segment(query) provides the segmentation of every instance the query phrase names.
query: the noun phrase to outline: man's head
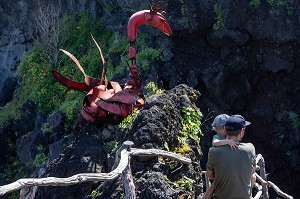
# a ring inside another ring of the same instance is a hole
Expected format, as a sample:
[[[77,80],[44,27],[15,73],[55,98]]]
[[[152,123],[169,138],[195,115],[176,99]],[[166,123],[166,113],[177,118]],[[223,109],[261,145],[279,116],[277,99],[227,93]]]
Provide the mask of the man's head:
[[[217,116],[216,116],[212,124],[213,131],[214,130],[216,130],[220,128],[224,128],[222,127],[224,126],[226,122],[229,117],[229,115],[225,114],[221,114]]]
[[[246,127],[247,126],[251,124],[251,123],[245,120],[243,116],[239,115],[231,115],[227,120],[225,124],[226,134],[229,136],[238,136]]]

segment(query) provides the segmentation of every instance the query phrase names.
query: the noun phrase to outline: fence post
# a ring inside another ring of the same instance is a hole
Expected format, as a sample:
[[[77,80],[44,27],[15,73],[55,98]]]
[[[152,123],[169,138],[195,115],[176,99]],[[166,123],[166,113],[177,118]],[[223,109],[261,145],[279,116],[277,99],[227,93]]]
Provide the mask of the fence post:
[[[263,180],[267,182],[267,177],[265,167],[265,162],[263,157],[261,156],[258,162],[258,165],[260,169],[260,175]],[[262,183],[263,198],[266,199],[270,198],[269,197],[268,190],[268,188],[267,184]]]
[[[136,198],[135,191],[135,186],[133,181],[132,172],[131,174],[130,160],[130,156],[128,156],[129,159],[128,164],[124,171],[122,173],[122,177],[123,185],[125,192],[125,199],[134,199]],[[131,147],[134,143],[131,141],[125,141],[124,143],[123,141],[122,147],[127,148],[128,153],[130,150],[131,152]]]

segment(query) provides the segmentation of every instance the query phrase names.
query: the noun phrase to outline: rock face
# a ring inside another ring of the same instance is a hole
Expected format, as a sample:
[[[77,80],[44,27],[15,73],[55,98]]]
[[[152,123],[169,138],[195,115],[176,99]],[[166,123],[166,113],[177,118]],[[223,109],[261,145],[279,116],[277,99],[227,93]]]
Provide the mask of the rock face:
[[[1,20],[0,31],[0,91],[0,105],[3,105],[10,100],[17,82],[16,78],[16,74],[18,66],[25,52],[29,50],[32,47],[33,31],[29,14],[32,7],[24,1],[15,1],[9,2],[1,0],[0,5],[0,16]]]
[[[299,86],[300,67],[299,52],[299,23],[300,7],[297,1],[287,0],[285,4],[274,4],[264,1],[257,5],[251,5],[249,0],[231,1],[191,0],[186,1],[166,1],[167,18],[174,33],[173,37],[167,38],[154,28],[140,27],[151,36],[153,45],[163,50],[163,61],[152,67],[149,74],[144,74],[145,80],[151,80],[156,82],[165,89],[170,89],[180,84],[186,84],[201,92],[201,96],[197,103],[204,115],[209,117],[209,113],[213,110],[213,116],[222,113],[234,114],[238,113],[243,115],[253,123],[247,130],[244,141],[251,141],[256,147],[257,153],[261,153],[265,157],[267,170],[272,181],[285,191],[296,198],[300,196],[297,186],[300,173],[299,128],[293,126],[289,116],[291,112],[299,113],[298,103],[300,103]],[[32,47],[33,39],[33,30],[30,13],[36,1],[8,1],[0,0],[0,15],[1,19],[0,32],[0,105],[5,104],[11,97],[14,87],[17,83],[16,76],[16,70],[24,52]],[[140,0],[134,1],[121,0],[113,1],[70,1],[62,1],[69,12],[77,12],[83,10],[87,10],[93,15],[102,19],[108,28],[112,29],[121,34],[125,34],[127,20],[131,14],[142,9],[148,9],[146,3]],[[162,141],[161,137],[156,138],[150,137],[149,124],[138,123],[135,127],[137,131],[134,136],[139,146],[148,147],[161,146]],[[202,166],[205,170],[205,158],[211,142],[211,137],[209,124],[212,120],[208,120],[202,127],[205,134],[201,142],[203,153]],[[169,135],[172,141],[175,135],[163,128],[165,126],[172,127],[162,119],[172,114],[174,123],[178,122],[178,116],[176,112],[171,111],[157,115],[162,120],[158,123],[161,129],[161,136]],[[149,115],[159,112],[155,104],[149,100],[149,104],[153,104],[152,108],[146,106]],[[145,137],[145,143],[139,140],[141,135]]]
[[[17,69],[25,53],[33,47],[34,43],[34,38],[36,38],[36,27],[34,23],[35,14],[38,6],[49,2],[46,0],[38,1],[34,0],[26,1],[27,0],[10,1],[0,0],[0,16],[1,20],[0,29],[0,106],[5,105],[12,97],[15,88],[18,84]],[[72,12],[74,13],[86,10],[94,17],[96,17],[100,4],[95,0],[90,1],[84,0],[80,0],[75,3],[71,0],[55,0],[51,3],[57,3],[61,2],[63,14]]]
[[[111,126],[106,128],[98,127],[85,123],[80,130],[77,136],[69,140],[70,144],[63,150],[59,156],[50,163],[43,177],[68,177],[80,173],[89,173],[98,172],[107,173],[111,171],[114,153],[109,150],[108,146],[111,142],[103,140],[103,132],[111,131],[115,136],[112,140],[117,143],[121,143],[125,140],[132,140],[135,148],[152,148],[163,149],[166,142],[170,148],[177,146],[181,127],[181,117],[180,112],[184,106],[184,102],[183,98],[188,98],[190,103],[194,103],[200,95],[200,93],[187,85],[179,85],[173,89],[157,95],[150,96],[146,101],[146,105],[140,112],[131,130],[127,134],[118,129]],[[167,160],[159,160],[156,158],[138,158],[132,157],[130,163],[135,185],[137,198],[142,199],[146,198],[151,199],[165,198],[166,199],[179,198],[186,194],[195,197],[201,194],[202,190],[202,183],[200,163],[201,155],[201,151],[199,143],[189,142],[192,149],[189,153],[193,163],[190,165],[183,165],[175,161]],[[119,199],[124,192],[121,178],[118,178],[103,184],[99,183],[86,183],[74,185],[66,187],[39,187],[35,198],[39,198],[43,199],[48,198],[83,198],[83,197],[102,199]],[[175,182],[186,177],[194,180],[194,184],[191,188],[192,192],[182,190],[178,192],[167,178]],[[99,191],[94,191],[95,195],[91,197],[91,193],[100,185]]]
[[[44,175],[46,177],[53,177],[51,176],[60,177],[69,177],[76,174],[81,173],[107,172],[106,159],[106,154],[103,147],[103,143],[99,140],[88,135],[84,135],[84,136],[76,140],[64,150],[58,158],[49,166]],[[46,187],[44,188],[40,187],[35,198],[41,198],[39,199],[48,198],[82,198],[83,196],[91,193],[93,189],[93,183],[85,183],[64,187]]]

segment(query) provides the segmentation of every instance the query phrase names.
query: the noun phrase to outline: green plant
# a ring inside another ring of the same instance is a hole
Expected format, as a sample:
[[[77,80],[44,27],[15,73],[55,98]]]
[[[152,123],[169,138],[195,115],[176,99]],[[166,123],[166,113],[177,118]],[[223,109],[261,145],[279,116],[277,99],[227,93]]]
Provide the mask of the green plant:
[[[190,146],[186,143],[186,139],[182,138],[183,137],[178,137],[180,144],[179,146],[174,149],[174,152],[177,153],[184,155],[187,154],[192,150]]]
[[[164,91],[163,89],[159,89],[155,83],[153,82],[149,82],[145,87],[147,90],[147,96],[153,95],[155,94],[159,94],[163,92]],[[165,108],[167,107],[162,107]]]
[[[161,58],[161,51],[158,50],[153,48],[144,48],[144,49],[137,53],[137,59],[143,69],[145,73],[149,72],[150,68],[149,65],[151,61],[156,60],[160,60]]]
[[[250,6],[254,6],[255,8],[259,6],[261,4],[260,0],[251,0],[249,3]]]
[[[289,118],[291,121],[292,127],[296,128],[296,129],[300,128],[300,120],[298,114],[294,112],[289,112]]]
[[[193,187],[193,185],[195,182],[196,181],[192,179],[185,176],[184,176],[179,180],[175,182],[177,183],[174,183],[175,187],[181,189],[181,190],[192,191]]]
[[[200,128],[201,123],[202,115],[201,111],[196,107],[188,106],[190,107],[184,107],[182,110],[182,120],[181,122],[183,127],[181,135],[182,135],[181,140],[180,139],[181,143],[186,140],[188,138],[198,141],[200,140],[199,135],[203,135],[203,134]]]
[[[167,142],[164,142],[164,148],[168,151],[170,151],[169,147]]]
[[[60,111],[65,114],[66,118],[65,123],[65,128],[72,126],[73,122],[77,115],[75,114],[78,113],[81,108],[82,104],[81,104],[85,94],[75,91],[69,91],[68,96],[67,94],[66,98],[61,104],[59,108]]]
[[[46,161],[47,163],[48,157],[42,152],[44,148],[42,145],[39,145],[38,148],[39,153],[36,156],[33,162],[33,165],[36,167],[40,167],[44,165],[45,165]]]
[[[47,122],[45,122],[42,126],[41,128],[43,132],[51,132],[53,128],[53,125]]]
[[[222,9],[221,4],[214,4],[214,11],[216,15],[215,19],[217,20],[215,24],[213,25],[213,29],[216,30],[222,29],[226,27],[225,26],[223,22],[223,13]]]
[[[105,5],[104,10],[112,14],[119,13],[121,12],[121,8],[117,2],[113,1],[108,1],[108,3],[106,3],[106,7]]]
[[[115,153],[116,152],[118,148],[119,142],[118,142],[114,140],[109,142],[108,143],[107,141],[106,146],[110,149],[111,153]]]
[[[279,6],[281,6],[285,8],[286,9],[286,13],[289,17],[290,16],[292,15],[294,11],[293,7],[289,5],[286,1],[282,0],[267,0],[267,1],[271,6],[270,14],[273,14],[278,16],[280,15],[280,11],[274,7]],[[287,18],[287,23],[291,23],[292,22],[288,19]]]
[[[47,163],[48,158],[44,153],[41,153],[37,154],[34,160],[33,165],[36,167],[40,167],[44,165],[45,165],[46,161]]]
[[[130,133],[129,132],[132,127],[133,123],[137,117],[140,111],[139,109],[135,108],[131,114],[127,117],[123,119],[123,120],[118,126],[119,128],[124,130],[126,133]]]
[[[92,191],[91,195],[93,199],[95,198],[103,192],[101,191],[96,189]]]
[[[26,177],[27,173],[26,169],[27,169],[25,165],[21,163],[18,157],[9,157],[6,165],[4,165],[4,173],[1,175],[3,175],[3,179],[8,180],[6,181],[11,181],[18,180],[18,179]]]
[[[190,19],[187,15],[187,10],[188,10],[184,2],[184,0],[180,0],[181,6],[181,14],[184,18],[185,25],[186,24],[188,24],[190,20]]]
[[[168,161],[164,163],[166,164],[168,169],[171,170],[175,169],[177,165],[177,162],[175,161]]]
[[[21,116],[22,114],[20,109],[22,104],[20,101],[21,100],[12,100],[3,107],[0,107],[0,128],[6,124],[10,119],[13,119],[18,120]]]
[[[280,15],[280,11],[276,9],[273,7],[272,7],[269,12],[270,12],[271,15],[274,15],[279,16]]]

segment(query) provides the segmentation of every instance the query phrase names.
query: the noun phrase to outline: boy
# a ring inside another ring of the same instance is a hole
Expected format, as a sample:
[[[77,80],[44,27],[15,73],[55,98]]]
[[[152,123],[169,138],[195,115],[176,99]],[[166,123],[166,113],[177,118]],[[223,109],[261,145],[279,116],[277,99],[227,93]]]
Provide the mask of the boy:
[[[237,142],[232,139],[226,139],[226,131],[224,127],[226,122],[229,117],[229,115],[225,114],[221,114],[217,116],[216,116],[212,124],[212,131],[213,129],[216,133],[217,134],[213,136],[212,143],[213,146],[219,146],[228,145],[232,148],[230,149],[236,149],[238,145],[238,142]]]

